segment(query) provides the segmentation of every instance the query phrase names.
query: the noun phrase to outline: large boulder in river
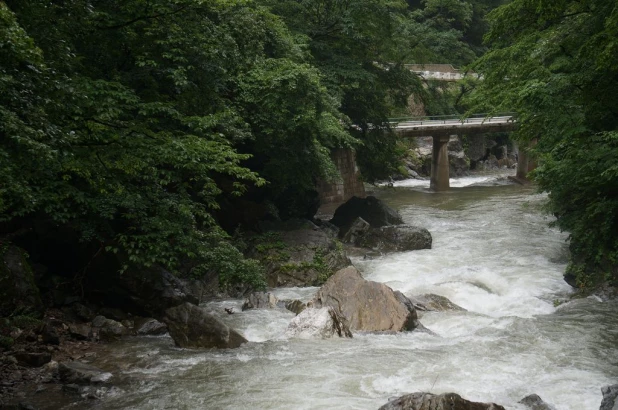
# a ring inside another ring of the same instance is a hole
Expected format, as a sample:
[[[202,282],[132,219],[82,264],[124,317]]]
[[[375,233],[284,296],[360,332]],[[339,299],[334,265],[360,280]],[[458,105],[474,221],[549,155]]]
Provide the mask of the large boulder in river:
[[[188,348],[235,348],[248,341],[235,330],[230,328],[218,319],[202,308],[189,303],[184,304],[168,309],[165,316],[164,320],[168,327],[169,334],[178,346]]]
[[[602,388],[603,399],[599,410],[614,410],[618,409],[618,384],[613,385],[609,385]]]
[[[27,260],[27,255],[24,250],[14,246],[0,247],[0,317],[7,317],[16,312],[27,313],[41,315],[43,311],[43,306],[38,288],[35,282],[33,272]]]
[[[327,339],[335,336],[352,338],[352,334],[349,328],[346,318],[341,315],[337,310],[331,307],[324,307],[319,309],[313,308],[307,308],[293,318],[285,332],[285,337],[304,338],[302,339],[316,338]]]
[[[339,271],[334,275],[321,287],[313,301],[315,307],[331,306],[336,309],[348,319],[351,330],[368,331],[393,331],[412,330],[419,325],[416,312],[411,302],[400,292],[396,292],[384,284],[365,280],[354,266],[350,266]]]
[[[353,223],[346,233],[343,238],[343,242],[351,244],[358,247],[367,248],[377,251],[389,252],[394,251],[407,251],[425,249],[431,249],[432,243],[432,237],[428,230],[424,228],[407,225],[386,226],[377,228],[371,227],[369,223],[359,217]]]
[[[382,201],[373,196],[368,196],[365,198],[352,197],[348,201],[337,208],[330,222],[341,229],[344,229],[350,226],[356,218],[361,217],[373,227],[380,227],[384,226],[402,224],[403,220],[397,211],[391,208]],[[340,236],[346,232],[340,232]]]
[[[371,227],[376,228],[391,225],[403,224],[401,216],[393,209],[389,207],[382,201],[372,196],[368,196],[364,198],[353,197],[337,208],[330,222],[340,228],[339,237],[343,237],[349,228],[357,218],[361,218],[367,222]]]
[[[446,393],[438,395],[420,392],[405,395],[390,401],[378,410],[505,410],[503,406],[492,403],[471,402],[454,393]]]
[[[249,239],[251,246],[248,256],[260,260],[266,269],[266,277],[269,287],[310,286],[319,286],[336,271],[352,263],[346,255],[342,245],[327,229],[323,229],[307,220],[290,220],[283,222],[262,223],[261,227],[265,233]]]

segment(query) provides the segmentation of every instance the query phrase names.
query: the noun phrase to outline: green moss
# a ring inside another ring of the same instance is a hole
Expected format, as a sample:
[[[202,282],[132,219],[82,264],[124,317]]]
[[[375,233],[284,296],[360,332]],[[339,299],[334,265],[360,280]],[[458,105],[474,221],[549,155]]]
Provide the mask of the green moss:
[[[34,329],[42,325],[42,321],[36,318],[26,314],[22,314],[9,318],[9,322],[11,327],[22,329]]]

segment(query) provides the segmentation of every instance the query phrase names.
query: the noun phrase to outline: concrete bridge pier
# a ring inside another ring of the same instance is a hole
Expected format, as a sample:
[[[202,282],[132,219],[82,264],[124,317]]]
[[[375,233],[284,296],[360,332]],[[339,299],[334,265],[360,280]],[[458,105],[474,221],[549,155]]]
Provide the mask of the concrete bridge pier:
[[[433,136],[433,143],[430,182],[430,189],[437,191],[444,191],[448,190],[450,186],[449,181],[449,168],[448,147],[448,143],[451,138],[447,135],[441,135],[439,136]]]

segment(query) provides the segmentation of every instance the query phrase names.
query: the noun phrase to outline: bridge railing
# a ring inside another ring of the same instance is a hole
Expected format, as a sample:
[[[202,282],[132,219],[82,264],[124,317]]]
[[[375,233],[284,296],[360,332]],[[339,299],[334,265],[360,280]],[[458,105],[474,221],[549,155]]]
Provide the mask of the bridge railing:
[[[499,121],[503,123],[505,119],[508,121],[515,121],[515,113],[510,112],[508,113],[485,113],[473,114],[464,118],[458,114],[449,115],[410,117],[405,117],[389,118],[389,124],[394,125],[404,123],[407,125],[441,124],[472,123],[479,123],[494,122]]]

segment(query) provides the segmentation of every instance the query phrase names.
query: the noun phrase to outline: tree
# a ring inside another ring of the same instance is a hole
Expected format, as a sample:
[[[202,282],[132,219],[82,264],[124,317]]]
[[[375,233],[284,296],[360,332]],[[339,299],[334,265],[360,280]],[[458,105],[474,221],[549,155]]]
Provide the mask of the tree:
[[[474,66],[484,77],[478,97],[484,100],[484,106],[497,111],[503,109],[517,110],[519,127],[518,138],[525,141],[539,139],[536,148],[541,164],[534,175],[541,189],[549,192],[549,209],[557,218],[556,225],[570,233],[571,262],[567,271],[577,274],[580,285],[588,285],[594,279],[592,273],[615,274],[618,255],[618,134],[618,62],[618,3],[596,0],[542,2],[526,0],[516,0],[490,13],[490,30],[486,38],[492,49]]]
[[[269,185],[282,186],[287,169],[302,175],[299,185],[325,174],[332,168],[324,147],[351,139],[339,121],[339,115],[314,70],[304,63],[301,49],[279,19],[263,8],[241,1],[98,1],[78,0],[58,2],[31,0],[0,3],[3,59],[0,66],[0,165],[4,179],[0,194],[0,216],[5,237],[18,237],[17,226],[64,226],[78,233],[82,242],[98,244],[94,250],[124,253],[128,264],[147,266],[157,263],[176,271],[183,259],[192,258],[195,273],[216,268],[223,282],[248,281],[260,285],[259,270],[230,245],[226,233],[219,228],[215,213],[225,198],[243,194],[249,186],[263,186],[267,181],[256,173],[256,169],[272,178]],[[278,163],[285,168],[269,173],[269,165],[248,169],[253,154],[280,159],[283,147],[296,144],[308,149],[295,163]],[[297,111],[285,130],[278,128],[286,124],[278,110],[263,111],[262,102],[283,103]],[[276,132],[268,133],[259,127],[277,123]],[[294,107],[294,99],[304,95],[306,104]],[[277,87],[287,78],[291,80],[288,87]]]
[[[405,69],[402,63],[406,54],[404,26],[407,18],[407,4],[401,0],[310,0],[292,1],[259,0],[276,14],[281,16],[297,37],[304,39],[311,63],[318,69],[324,84],[334,102],[348,119],[349,130],[360,142],[357,146],[357,157],[364,180],[371,181],[388,176],[396,167],[396,139],[386,124],[393,107],[406,107],[408,95],[422,92],[422,87],[418,78]]]

